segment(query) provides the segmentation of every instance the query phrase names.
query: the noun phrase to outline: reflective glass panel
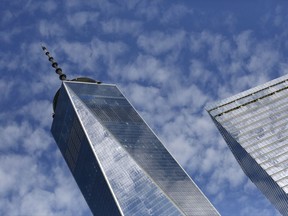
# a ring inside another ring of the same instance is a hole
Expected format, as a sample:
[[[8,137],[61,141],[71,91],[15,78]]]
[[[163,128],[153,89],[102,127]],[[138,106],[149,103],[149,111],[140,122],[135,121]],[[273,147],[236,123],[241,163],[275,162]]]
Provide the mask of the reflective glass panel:
[[[267,197],[279,210],[282,214],[287,215],[288,209],[288,196],[287,192],[288,168],[288,86],[287,81],[288,77],[287,75],[264,84],[208,106],[207,110],[214,122],[226,141],[234,155],[244,171],[249,177]]]
[[[92,146],[95,154],[100,164],[118,203],[124,213],[128,215],[140,214],[147,215],[177,215],[181,214],[192,215],[219,215],[215,209],[195,184],[169,153],[157,137],[151,130],[115,85],[101,85],[82,83],[65,82],[65,85]]]

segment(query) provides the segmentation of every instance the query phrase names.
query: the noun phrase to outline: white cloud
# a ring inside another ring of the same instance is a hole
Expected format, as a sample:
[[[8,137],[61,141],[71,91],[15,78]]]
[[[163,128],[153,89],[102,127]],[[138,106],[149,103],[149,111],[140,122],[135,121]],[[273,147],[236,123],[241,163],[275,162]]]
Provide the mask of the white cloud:
[[[199,61],[201,60],[193,59],[191,60],[190,69],[190,73],[189,80],[193,80],[197,81],[197,83],[201,82],[202,83],[207,83],[208,81],[211,82],[211,76],[213,76],[213,72],[211,72],[205,68],[205,62]]]
[[[39,25],[39,31],[42,36],[47,37],[56,37],[63,36],[65,34],[65,30],[58,23],[46,20],[40,20]]]
[[[252,32],[251,30],[247,30],[242,32],[238,35],[234,36],[234,39],[237,47],[237,51],[235,52],[240,56],[237,56],[237,58],[241,58],[249,56],[251,54],[253,45],[256,41],[252,38]]]
[[[45,100],[34,100],[25,105],[19,110],[17,112],[18,116],[19,115],[25,116],[25,118],[29,118],[28,117],[39,123],[39,127],[40,126],[44,128],[50,128],[50,127],[52,120],[52,111],[53,113],[52,104],[52,98],[51,101]]]
[[[60,5],[56,2],[52,0],[48,0],[48,1],[46,0],[45,2],[41,2],[41,6],[39,6],[43,9],[42,10],[48,13],[51,13],[56,11],[58,6]]]
[[[100,13],[95,12],[81,11],[82,12],[77,12],[67,16],[68,22],[70,25],[76,28],[83,27],[85,25],[89,22],[93,23],[93,25],[96,25],[99,14]]]
[[[209,51],[208,50],[209,60],[211,61],[220,62],[224,62],[224,60],[226,60],[230,54],[232,50],[231,51],[231,46],[230,41],[221,35],[214,35],[214,37],[212,38],[210,38],[209,44],[211,47]]]
[[[21,66],[21,59],[19,55],[15,55],[11,52],[2,53],[4,52],[0,53],[0,67],[3,71],[3,74],[7,75],[6,74],[7,72],[12,70],[12,71],[17,69],[20,64]],[[15,79],[15,76],[14,77]]]
[[[111,20],[103,21],[101,22],[101,26],[104,33],[115,34],[130,34],[134,36],[139,34],[142,30],[142,22],[138,21],[127,20],[123,19],[109,19]]]
[[[228,12],[229,13],[225,14],[224,20],[224,24],[228,27],[230,31],[233,31],[234,30],[236,25],[237,25],[237,16],[235,14]]]
[[[286,63],[281,63],[283,62],[279,63],[279,74],[282,75],[286,75],[288,72],[288,64]]]
[[[199,159],[200,159],[197,155],[197,154],[199,150],[199,146],[194,145],[196,141],[196,140],[189,138],[185,137],[185,135],[170,136],[170,138],[168,142],[165,138],[164,143],[164,144],[173,156],[185,169],[189,169],[189,170],[193,169],[197,169],[198,166],[200,162]],[[174,127],[177,131],[181,132],[181,127]],[[192,163],[190,164],[191,161],[193,161],[193,165]]]
[[[258,190],[256,186],[254,186],[256,185],[252,183],[251,180],[248,179],[246,183],[247,184],[244,184],[243,188],[246,194],[247,193],[250,194],[248,193],[253,193],[253,192]]]
[[[158,106],[154,104],[156,103],[158,104],[158,103],[163,100],[161,97],[159,88],[158,88],[151,86],[144,86],[137,84],[134,83],[127,86],[123,86],[123,91],[128,92],[129,92],[129,96],[128,97],[132,102],[133,100],[133,104],[141,109],[141,111],[154,112],[157,107]]]
[[[192,32],[190,38],[190,47],[193,52],[197,52],[201,51],[206,47],[204,47],[206,43],[211,43],[213,42],[214,34],[213,36],[210,32],[204,31],[203,31],[200,33]]]
[[[246,30],[234,35],[233,38],[228,38],[221,35],[206,31],[202,31],[201,33],[192,33],[190,40],[190,50],[197,55],[204,55],[208,57],[204,67],[204,63],[197,59],[191,59],[190,72],[192,78],[196,77],[202,85],[206,85],[208,81],[211,85],[207,88],[214,86],[214,93],[218,98],[223,98],[265,82],[270,79],[269,74],[275,73],[279,67],[279,71],[286,71],[280,64],[282,58],[277,48],[271,40],[255,40],[255,34],[250,30]],[[277,73],[282,73],[277,71]]]
[[[158,84],[167,82],[172,74],[173,74],[172,69],[173,68],[167,66],[162,62],[156,58],[153,57],[148,55],[143,55],[141,54],[137,56],[137,58],[132,63],[122,66],[115,66],[111,72],[113,77],[114,75],[118,76],[128,81],[148,81],[155,84],[159,83]],[[172,83],[172,79],[170,82]]]
[[[10,28],[8,32],[7,30],[5,31],[0,31],[0,40],[1,40],[6,43],[8,43],[12,42],[14,37],[19,35],[23,33],[21,31],[18,27],[16,28]]]
[[[255,207],[252,205],[245,205],[245,206],[239,213],[240,216],[245,216],[249,215],[258,216],[272,216],[270,215],[277,216],[282,216],[277,212],[275,211],[271,212],[271,210],[264,207],[263,206],[259,208],[258,206],[256,207]],[[246,202],[248,202],[247,199]]]
[[[2,141],[0,147],[2,150],[6,150],[16,148],[16,150],[19,146],[22,140],[27,134],[27,133],[31,132],[31,129],[28,123],[26,122],[21,123],[19,124],[15,122],[11,122],[13,123],[9,123],[6,125],[2,125],[0,126],[1,128],[0,132]]]
[[[231,80],[231,86],[234,85],[233,92],[236,93],[241,91],[246,90],[253,87],[266,82],[270,79],[266,76],[266,74],[265,73],[257,76],[253,75],[254,74],[249,74],[237,77],[233,77]]]
[[[208,66],[213,67],[214,73],[219,71],[221,74],[226,75],[232,73],[229,69],[230,64],[234,62],[233,56],[235,51],[234,45],[234,41],[220,34],[214,33],[207,31],[203,31],[200,33],[192,33],[190,37],[190,47],[191,51],[197,55],[205,56],[205,62],[206,67]],[[212,76],[210,80],[213,80]],[[238,61],[240,59],[235,59]],[[214,75],[213,73],[213,77],[215,77]]]
[[[64,41],[60,42],[58,49],[62,50],[68,57],[70,62],[74,64],[78,65],[78,68],[95,72],[95,68],[99,68],[98,62],[100,61],[104,62],[107,66],[114,65],[115,58],[127,51],[127,47],[124,43],[120,42],[107,42],[94,38],[90,43],[72,42]],[[73,72],[73,66],[70,64],[63,64],[63,69],[66,65],[67,71]]]
[[[4,155],[1,155],[0,160],[1,165],[0,170],[1,183],[0,188],[1,195],[0,210],[1,215],[70,215],[74,213],[86,215],[89,214],[88,208],[82,196],[79,196],[79,191],[77,188],[70,175],[67,176],[67,167],[58,168],[50,164],[49,173],[45,168],[41,166],[40,158],[36,158],[33,154],[22,155],[14,154],[8,154]],[[54,153],[50,152],[52,158],[56,159]]]
[[[189,106],[191,111],[198,111],[203,107],[207,100],[207,96],[203,93],[201,89],[199,89],[196,85],[192,84],[189,86],[182,85],[180,84],[179,86],[175,85],[172,87],[174,91],[169,94],[169,100],[168,100],[171,107],[176,106],[182,107]]]
[[[251,56],[248,63],[247,67],[251,72],[262,73],[267,73],[267,71],[272,69],[279,61],[279,53],[271,46],[274,46],[270,43],[269,42],[267,43],[263,42],[265,43],[260,43],[255,46],[255,50],[253,54]]]
[[[159,55],[170,51],[173,50],[173,51],[181,49],[184,45],[185,33],[184,31],[180,31],[169,34],[166,34],[162,32],[157,31],[148,34],[139,36],[138,40],[137,41],[138,46],[143,49],[146,53],[154,55]]]
[[[19,211],[20,214],[35,215],[52,215],[53,213],[52,207],[53,201],[55,198],[51,192],[36,188],[26,194],[25,193],[25,198],[23,198],[20,206],[19,205],[20,213]],[[37,200],[37,204],[35,204],[35,200]]]
[[[203,161],[208,160],[202,168],[210,170],[212,170],[212,173],[209,179],[207,184],[207,188],[208,192],[212,194],[216,194],[228,187],[229,188],[235,188],[240,187],[246,177],[230,151],[229,152],[228,148],[222,150],[218,149],[213,155],[217,158],[215,159],[205,157]]]
[[[205,155],[201,163],[201,172],[205,173],[210,172],[211,172],[212,168],[215,168],[216,163],[218,165],[220,164],[218,163],[222,160],[220,159],[222,158],[218,157],[219,153],[219,149],[215,149],[215,147],[211,147],[206,149],[204,155]]]
[[[27,152],[34,154],[39,154],[40,156],[43,152],[43,150],[46,150],[53,142],[51,136],[47,134],[47,131],[45,131],[41,128],[37,128],[32,131],[31,132],[23,141],[23,146]]]
[[[1,15],[1,21],[0,21],[2,25],[4,25],[8,23],[15,17],[11,11],[9,10],[4,10]]]
[[[212,33],[210,32],[204,31],[199,34],[192,34],[190,42],[191,46],[191,50],[196,53],[202,52],[203,53],[207,53],[209,62],[217,66],[218,70],[229,79],[226,74],[236,73],[241,75],[247,71],[260,74],[266,74],[278,63],[280,59],[279,52],[276,50],[271,41],[256,41],[252,34],[252,31],[246,30],[234,36],[233,40],[227,38],[221,35]]]
[[[17,188],[17,182],[22,180],[28,177],[29,179],[31,176],[31,172],[25,172],[26,176],[21,175],[21,170],[26,170],[30,165],[29,171],[35,170],[33,169],[36,165],[32,165],[32,159],[28,157],[23,157],[19,155],[10,155],[6,154],[8,155],[2,155],[0,160],[1,162],[0,173],[1,177],[1,181],[0,190],[2,195],[15,192],[20,188]],[[25,189],[23,188],[22,190],[27,190],[26,186]],[[33,181],[33,179],[30,180]]]
[[[1,151],[7,151],[12,150],[17,151],[21,150],[33,154],[41,152],[49,147],[52,141],[51,137],[41,128],[36,128],[38,127],[33,128],[27,121],[19,123],[15,122],[9,122],[6,124],[0,126],[1,130],[0,134],[2,139],[0,147]]]
[[[108,15],[113,15],[119,10],[119,6],[115,4],[105,0],[96,0],[98,1],[92,0],[81,1],[75,0],[64,1],[66,9],[67,8],[71,10],[69,11],[82,11],[83,9],[91,11],[99,11],[103,14]]]
[[[121,1],[121,4],[125,6],[125,9],[126,7],[129,11],[134,10],[136,9],[138,4],[144,0],[129,0],[123,1],[119,0],[120,3]]]
[[[3,100],[5,100],[9,98],[12,90],[13,90],[14,82],[9,80],[0,79],[0,92],[2,93],[2,101],[0,103],[1,103],[5,102]]]
[[[114,63],[116,57],[118,57],[122,54],[128,50],[127,45],[124,43],[119,41],[113,42],[108,42],[102,41],[98,39],[93,39],[91,43],[93,54],[94,55],[99,55],[103,57],[103,59],[107,65]]]
[[[281,30],[287,26],[287,19],[288,17],[285,9],[286,7],[286,5],[277,3],[274,8],[269,11],[271,13],[267,13],[263,20],[268,24],[268,22],[271,22],[274,26],[275,27],[281,29]]]
[[[160,22],[167,24],[172,23],[170,22],[175,23],[179,22],[179,20],[183,17],[187,15],[189,15],[193,14],[193,9],[191,9],[184,5],[178,4],[174,4],[176,5],[173,5],[169,8],[168,9],[163,11],[163,14],[160,20]]]
[[[159,18],[160,9],[159,11],[159,6],[161,2],[159,1],[139,1],[135,9],[135,14],[146,19],[148,21],[150,21],[156,19],[158,16]]]

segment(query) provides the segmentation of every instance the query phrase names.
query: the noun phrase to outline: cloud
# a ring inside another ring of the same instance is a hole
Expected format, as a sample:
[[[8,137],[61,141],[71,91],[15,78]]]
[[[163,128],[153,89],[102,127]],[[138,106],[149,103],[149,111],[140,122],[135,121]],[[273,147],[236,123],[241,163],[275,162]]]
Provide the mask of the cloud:
[[[161,100],[160,90],[156,87],[152,86],[145,86],[134,83],[133,83],[123,88],[124,91],[129,92],[129,94],[128,98],[133,101],[133,104],[137,105],[141,110],[142,111],[151,112],[155,112],[155,108],[157,108],[157,105],[154,104],[157,103],[158,103],[163,100]],[[151,101],[150,104],[148,101]],[[155,103],[151,103],[152,101]],[[145,101],[144,99],[145,97]]]
[[[84,10],[88,12],[88,11],[92,12],[93,11],[98,11],[105,15],[106,16],[114,15],[118,10],[119,12],[119,7],[118,5],[114,3],[110,3],[109,1],[101,0],[93,1],[95,0],[87,0],[84,2],[76,0],[69,0],[71,1],[66,1],[64,2],[65,6],[65,8],[68,8],[70,12],[71,11],[75,12],[76,11],[84,11]]]
[[[121,57],[127,50],[127,46],[122,42],[108,42],[104,41],[94,38],[91,42],[87,43],[75,42],[61,41],[58,49],[66,55],[69,61],[65,64],[63,64],[63,68],[71,74],[73,73],[78,76],[83,76],[83,69],[87,75],[87,73],[93,73],[93,77],[99,77],[99,73],[106,69],[108,74],[110,72],[109,68],[114,66],[116,62],[116,58]],[[75,68],[75,65],[82,70],[76,71],[72,68]]]
[[[17,152],[20,151],[28,152],[32,154],[39,153],[41,154],[41,152],[48,148],[52,141],[51,137],[47,133],[46,131],[41,128],[33,127],[26,121],[20,123],[16,122],[11,122],[4,124],[0,126],[1,130],[0,135],[1,133],[2,141],[3,141],[0,146],[1,151],[8,152],[12,150]]]
[[[159,9],[159,4],[162,2],[158,1],[139,1],[135,9],[135,12],[136,16],[146,19],[148,21],[150,21],[155,19],[158,17],[159,17],[160,10]]]
[[[58,23],[46,20],[40,20],[39,25],[39,31],[42,36],[47,38],[52,37],[60,37],[64,35],[65,35],[65,30]]]
[[[268,29],[268,27],[270,31],[273,30],[280,30],[282,34],[284,29],[287,27],[287,21],[288,17],[285,8],[286,8],[286,4],[284,3],[277,2],[277,4],[273,5],[270,10],[266,11],[262,17],[261,21],[262,21],[265,28]],[[286,34],[285,32],[284,34]]]
[[[27,185],[28,184],[33,184],[32,173],[36,171],[35,169],[36,165],[37,164],[33,164],[33,160],[31,157],[27,157],[29,156],[24,157],[21,155],[10,154],[4,155],[2,154],[0,159],[1,163],[0,171],[1,179],[2,179],[0,189],[2,195],[10,193],[14,193],[16,192],[23,193],[28,190]],[[17,182],[21,182],[25,184],[25,186],[21,188],[22,189],[18,191]],[[31,167],[29,171],[33,171],[31,172],[24,172],[26,171],[27,167]],[[28,179],[31,179],[31,183],[27,183]]]
[[[41,4],[39,5],[43,11],[45,11],[47,13],[51,13],[56,11],[58,6],[60,5],[56,2],[52,0],[48,0],[48,1],[46,0],[45,2],[41,2]]]
[[[182,17],[193,14],[193,9],[191,9],[185,5],[177,4],[174,5],[171,5],[168,9],[163,11],[162,13],[163,13],[161,18],[160,21],[161,22],[165,24],[178,23]]]
[[[237,57],[243,58],[247,57],[251,54],[252,50],[252,47],[255,42],[256,42],[252,36],[253,34],[251,30],[246,30],[235,36],[234,35],[234,40],[236,44],[237,49],[236,52],[238,54]]]
[[[174,91],[169,94],[169,98],[168,101],[171,107],[175,106],[180,107],[185,107],[189,106],[190,107],[190,111],[198,111],[203,107],[207,100],[207,96],[203,93],[201,89],[199,89],[196,85],[192,84],[189,86],[181,85],[177,86],[173,85]]]
[[[172,50],[175,52],[175,50],[179,50],[185,43],[184,44],[185,35],[186,35],[184,31],[180,31],[169,34],[166,34],[162,32],[157,31],[148,34],[139,36],[138,40],[137,41],[138,46],[146,52],[146,53],[154,55],[159,55],[168,52]]]
[[[9,29],[9,31],[5,30],[6,31],[0,31],[0,40],[1,40],[6,43],[10,43],[13,42],[13,38],[16,36],[17,36],[22,33],[20,29],[18,28],[11,28],[13,29]]]
[[[13,13],[9,10],[5,10],[0,13],[2,13],[1,18],[1,25],[5,25],[9,23],[14,17]]]
[[[235,70],[235,66],[239,62],[241,62],[241,59],[233,58],[235,51],[235,45],[233,41],[220,34],[214,33],[207,31],[203,31],[200,33],[192,33],[190,37],[190,49],[193,54],[199,58],[205,59],[205,64],[206,68],[212,68],[215,72],[221,76],[226,76],[234,72],[230,70],[231,65],[233,65]],[[215,79],[215,76],[211,74],[211,80]],[[219,75],[217,78],[219,79]]]
[[[235,30],[235,26],[237,26],[237,16],[233,13],[227,12],[229,13],[225,14],[224,18],[224,22],[223,22],[229,29],[231,31]],[[223,18],[222,19],[223,21]]]
[[[88,24],[88,22],[90,22],[94,24],[92,25],[96,25],[99,14],[100,13],[95,12],[81,11],[79,12],[78,12],[71,14],[67,16],[68,22],[70,25],[77,29],[78,28],[83,27],[83,26]]]
[[[217,155],[219,155],[219,150],[214,147],[209,147],[211,148],[207,148],[204,154],[205,155],[204,158],[201,163],[201,172],[205,173],[210,172],[211,172],[212,166],[214,169],[215,165],[215,164],[219,164],[220,159],[221,160]]]
[[[15,149],[19,148],[20,143],[21,145],[22,138],[27,135],[27,131],[29,133],[31,130],[28,123],[26,122],[24,122],[19,124],[15,122],[13,122],[5,125],[1,125],[1,132],[2,141],[0,147],[3,150]]]
[[[170,138],[168,142],[167,139],[164,139],[164,144],[166,147],[177,161],[187,170],[196,169],[197,165],[200,163],[196,160],[200,159],[196,156],[199,149],[197,146],[193,145],[193,144],[197,140],[189,138],[187,139],[185,135],[181,134],[176,136],[171,136],[170,134]],[[194,167],[192,168],[190,163],[192,159],[195,163],[192,166]],[[176,127],[174,128],[177,129],[180,133],[181,129],[182,128]],[[163,135],[159,136],[163,138]],[[192,178],[194,178],[193,175]]]
[[[202,60],[201,60],[194,58],[190,60],[189,73],[188,80],[192,81],[197,83],[198,86],[206,86],[208,82],[209,83],[212,84],[208,86],[207,85],[206,90],[211,86],[218,88],[217,87],[217,78],[213,78],[215,72],[214,72],[207,68],[206,64],[207,63]]]
[[[4,53],[5,52],[0,52],[1,59],[0,60],[0,67],[3,71],[3,75],[7,75],[8,71],[12,71],[17,69],[20,64],[21,60],[19,55],[15,55],[14,54],[14,58],[10,58],[13,56],[13,53],[12,52],[8,52]]]
[[[139,54],[136,58],[135,60],[128,64],[124,65],[116,65],[111,72],[111,75],[119,77],[124,80],[129,81],[147,81],[155,84],[164,83],[169,80],[170,77],[173,73],[172,68],[167,65],[153,56],[147,55]]]
[[[200,83],[204,85],[209,82],[214,85],[206,86],[211,94],[221,98],[247,89],[271,79],[268,74],[282,73],[277,71],[284,70],[279,63],[283,58],[280,54],[275,43],[278,44],[277,40],[273,42],[270,40],[255,40],[255,34],[250,30],[246,30],[238,34],[234,34],[233,38],[228,38],[216,33],[206,31],[191,34],[190,41],[190,50],[197,56],[191,60],[190,70],[191,72],[191,78],[198,78]],[[204,64],[199,60],[202,56],[206,56],[208,57],[204,68]],[[213,86],[213,90],[209,88]],[[217,76],[214,75],[215,72]]]
[[[268,42],[268,43],[263,42],[261,43],[260,43],[255,46],[255,50],[251,56],[248,63],[247,68],[249,71],[259,73],[261,70],[261,73],[266,72],[264,71],[271,70],[279,61],[279,52],[272,47],[270,46],[274,46],[272,44]]]
[[[134,36],[139,34],[142,30],[142,22],[138,21],[129,20],[121,19],[117,19],[113,18],[115,19],[106,20],[101,22],[102,31],[105,33],[112,34],[121,34],[119,35],[126,34],[132,35]]]
[[[11,92],[13,89],[14,84],[13,81],[8,80],[0,79],[0,92],[2,92],[2,102],[1,100],[0,104],[3,104],[4,101],[8,99],[9,99],[9,98],[11,94]]]
[[[45,100],[34,100],[25,105],[19,110],[17,112],[18,116],[19,115],[25,116],[25,118],[29,118],[28,117],[32,119],[39,124],[39,126],[43,127],[50,128],[50,127],[52,120],[52,99],[51,101]]]
[[[79,195],[79,191],[76,186],[71,177],[71,175],[67,176],[67,166],[64,170],[63,164],[58,168],[54,167],[48,172],[40,166],[39,159],[32,155],[7,154],[5,155],[1,155],[0,160],[1,164],[0,171],[1,183],[0,188],[1,194],[0,213],[3,215],[70,215],[74,212],[78,215],[89,215],[87,204],[84,201],[83,197]],[[50,154],[54,155],[51,151]]]

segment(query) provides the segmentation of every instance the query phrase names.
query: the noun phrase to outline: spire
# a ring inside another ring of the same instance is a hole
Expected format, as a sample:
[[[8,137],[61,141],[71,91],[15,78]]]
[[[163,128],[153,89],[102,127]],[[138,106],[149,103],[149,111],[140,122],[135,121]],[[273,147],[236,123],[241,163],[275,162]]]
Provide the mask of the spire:
[[[55,72],[59,75],[59,79],[63,81],[64,80],[66,80],[66,76],[63,72],[62,74],[62,70],[59,66],[58,68],[58,64],[50,54],[45,46],[41,45],[42,49],[47,57],[48,57],[48,59],[51,63],[53,68],[55,68]]]

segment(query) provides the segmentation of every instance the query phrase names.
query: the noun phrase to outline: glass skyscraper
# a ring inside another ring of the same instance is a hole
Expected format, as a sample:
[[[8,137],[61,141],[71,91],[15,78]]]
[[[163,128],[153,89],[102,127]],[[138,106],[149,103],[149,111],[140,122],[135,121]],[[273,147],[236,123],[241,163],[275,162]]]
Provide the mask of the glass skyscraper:
[[[288,75],[284,76],[221,101],[208,105],[206,109],[230,148],[235,157],[245,173],[251,180],[275,206],[281,214],[288,215]]]
[[[94,215],[108,216],[125,215],[153,215],[157,216],[180,215],[204,215],[208,216],[219,215],[217,211],[192,180],[175,160],[115,85],[102,84],[74,81],[63,81],[60,91],[56,94],[54,103],[55,113],[51,131],[85,199]]]

